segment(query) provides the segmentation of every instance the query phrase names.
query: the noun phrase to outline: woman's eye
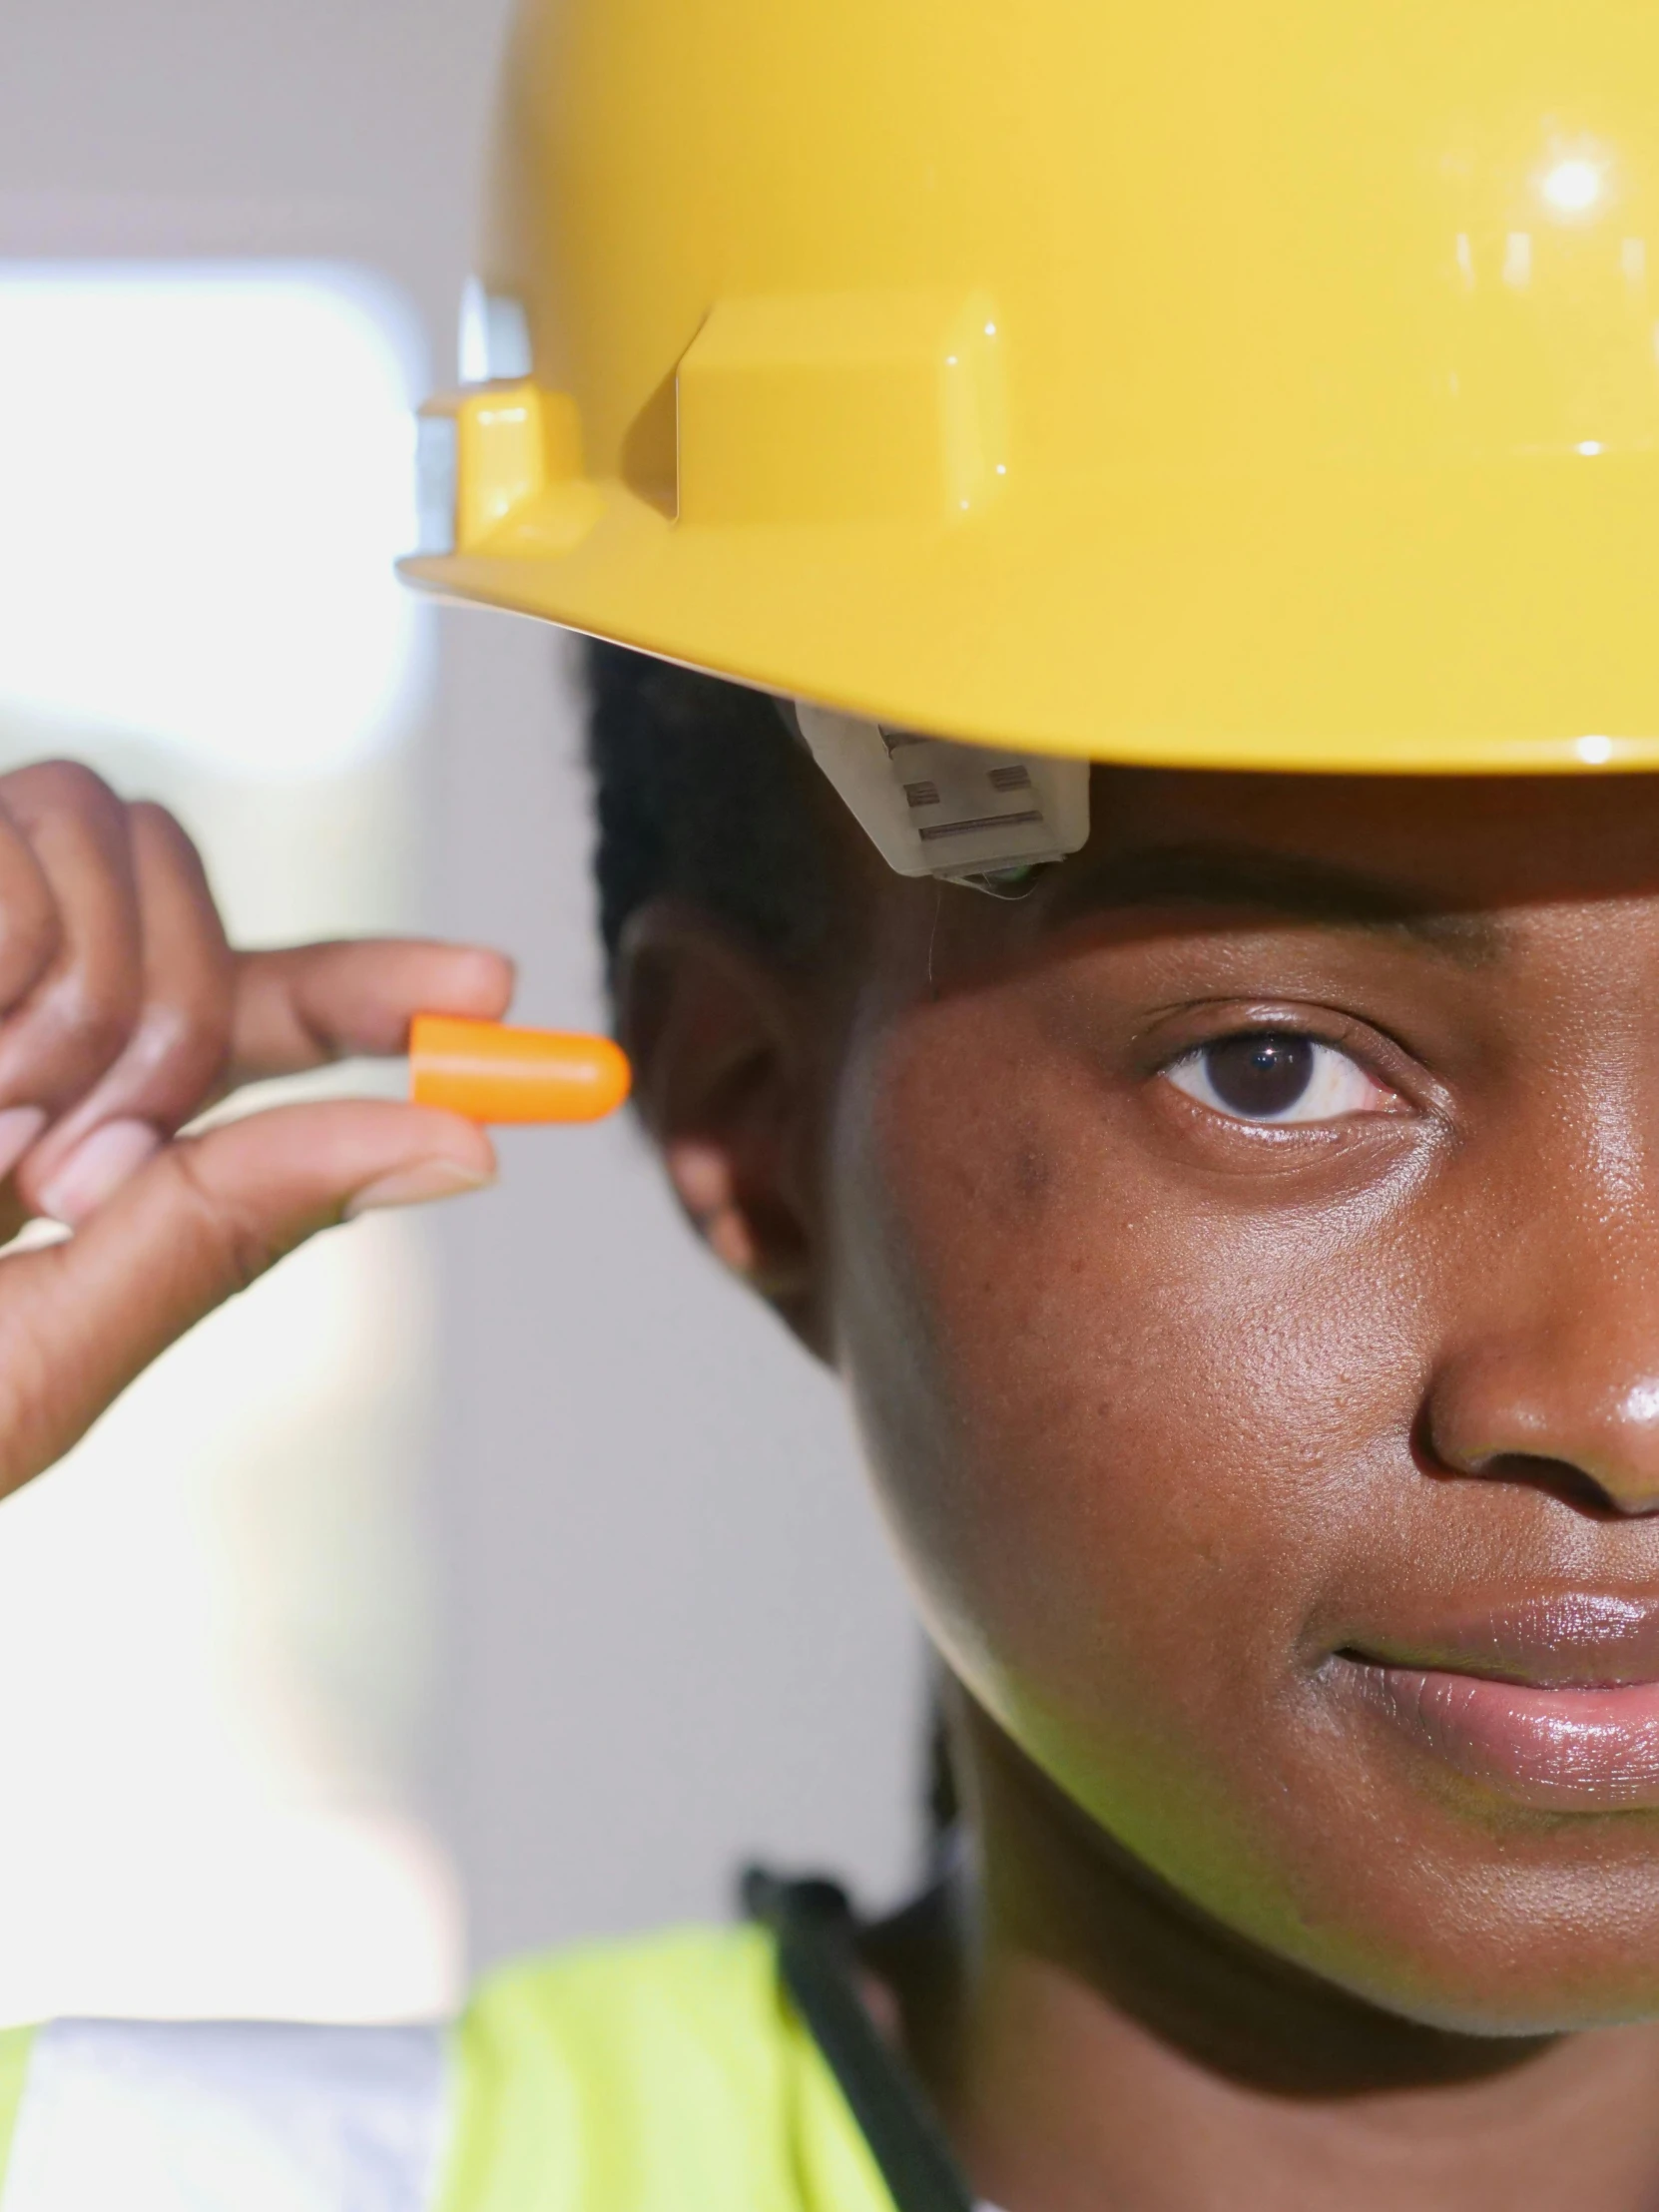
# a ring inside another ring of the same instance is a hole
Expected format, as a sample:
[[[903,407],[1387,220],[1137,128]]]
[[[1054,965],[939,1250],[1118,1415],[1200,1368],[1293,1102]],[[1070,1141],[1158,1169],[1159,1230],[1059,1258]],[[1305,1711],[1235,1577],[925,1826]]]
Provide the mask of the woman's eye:
[[[1229,1036],[1191,1052],[1168,1068],[1166,1077],[1185,1094],[1234,1119],[1263,1124],[1298,1124],[1322,1122],[1384,1107],[1393,1095],[1342,1050],[1296,1033],[1256,1032]]]

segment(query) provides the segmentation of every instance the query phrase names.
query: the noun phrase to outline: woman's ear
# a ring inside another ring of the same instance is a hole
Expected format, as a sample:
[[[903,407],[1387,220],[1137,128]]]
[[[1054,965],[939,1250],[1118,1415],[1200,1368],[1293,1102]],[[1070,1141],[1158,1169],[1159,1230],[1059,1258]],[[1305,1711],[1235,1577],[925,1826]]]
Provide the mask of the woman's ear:
[[[816,1163],[818,1122],[810,983],[798,985],[702,910],[679,900],[652,900],[631,917],[620,947],[615,979],[620,1035],[635,1068],[635,1100],[687,1215],[717,1259],[766,1298],[811,1350],[828,1357],[821,1327]]]

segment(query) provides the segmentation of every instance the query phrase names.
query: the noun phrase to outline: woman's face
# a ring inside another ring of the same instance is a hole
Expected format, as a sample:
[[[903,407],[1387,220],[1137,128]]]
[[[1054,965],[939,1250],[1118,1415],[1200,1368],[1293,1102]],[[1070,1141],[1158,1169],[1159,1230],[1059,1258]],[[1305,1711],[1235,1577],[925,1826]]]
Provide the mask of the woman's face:
[[[1313,780],[1123,772],[1097,776],[1091,845],[1016,904],[891,880],[878,887],[877,959],[861,990],[835,1095],[830,1171],[830,1322],[890,1518],[935,1639],[972,1698],[1093,1820],[1221,1924],[1399,2013],[1463,2029],[1528,2031],[1659,2012],[1659,780]]]

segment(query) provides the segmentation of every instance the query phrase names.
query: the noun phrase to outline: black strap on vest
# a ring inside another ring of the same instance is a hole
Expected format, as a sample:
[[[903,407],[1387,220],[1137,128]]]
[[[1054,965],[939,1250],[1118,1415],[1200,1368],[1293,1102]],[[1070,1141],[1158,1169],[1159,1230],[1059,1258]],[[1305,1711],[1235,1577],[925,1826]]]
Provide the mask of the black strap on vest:
[[[845,1894],[834,1884],[820,1880],[787,1882],[754,1868],[743,1878],[742,1899],[748,1917],[770,1929],[776,1940],[783,1982],[830,2069],[883,2177],[897,2212],[974,2212],[974,2201],[924,2095],[897,2054],[882,2040],[857,1992],[852,1971],[853,1917]]]

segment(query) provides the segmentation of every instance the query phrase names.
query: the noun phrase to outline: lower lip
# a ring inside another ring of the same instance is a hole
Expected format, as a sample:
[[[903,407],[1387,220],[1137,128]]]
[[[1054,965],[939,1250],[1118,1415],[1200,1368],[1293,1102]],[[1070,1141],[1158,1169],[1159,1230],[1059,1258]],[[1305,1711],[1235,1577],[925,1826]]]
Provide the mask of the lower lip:
[[[1659,1808],[1659,1683],[1542,1689],[1467,1675],[1359,1661],[1351,1663],[1363,1695],[1406,1736],[1454,1769],[1523,1805],[1546,1810],[1615,1811]]]

